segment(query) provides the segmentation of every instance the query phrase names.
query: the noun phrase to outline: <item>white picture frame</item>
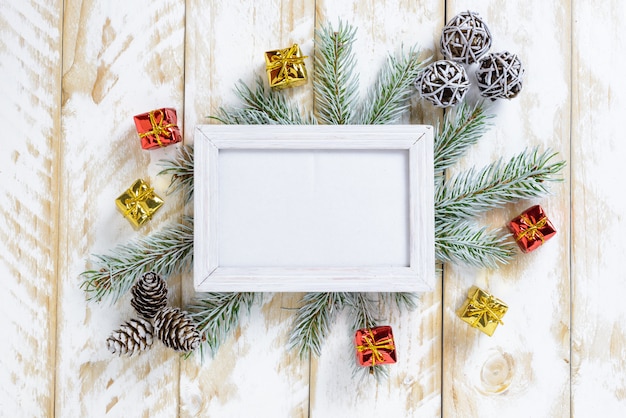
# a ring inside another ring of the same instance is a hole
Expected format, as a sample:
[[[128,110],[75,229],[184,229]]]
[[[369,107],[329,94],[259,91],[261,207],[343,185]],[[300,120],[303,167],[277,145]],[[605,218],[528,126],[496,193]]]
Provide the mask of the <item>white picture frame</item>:
[[[433,290],[435,280],[433,145],[433,128],[425,125],[336,126],[234,125],[201,125],[195,129],[194,143],[194,285],[197,292],[265,291],[278,292],[348,291],[415,292]]]

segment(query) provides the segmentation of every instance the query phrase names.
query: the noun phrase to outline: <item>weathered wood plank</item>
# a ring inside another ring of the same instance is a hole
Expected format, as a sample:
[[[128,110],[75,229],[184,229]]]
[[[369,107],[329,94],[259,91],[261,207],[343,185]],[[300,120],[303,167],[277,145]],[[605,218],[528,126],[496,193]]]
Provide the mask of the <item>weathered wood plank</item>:
[[[62,416],[176,416],[178,409],[178,391],[179,355],[157,343],[150,352],[130,358],[117,358],[107,351],[105,341],[111,331],[134,315],[127,295],[116,304],[87,304],[79,285],[78,274],[85,269],[85,259],[89,254],[106,252],[117,244],[145,234],[178,215],[181,207],[176,198],[166,198],[165,205],[148,224],[136,232],[115,208],[114,199],[139,177],[148,180],[162,198],[169,179],[156,178],[158,160],[175,154],[175,147],[152,151],[142,150],[136,137],[133,115],[166,106],[182,110],[184,70],[184,0],[167,0],[156,5],[150,1],[126,2],[65,1],[63,56],[63,82],[61,183],[60,224],[58,355],[56,414]],[[176,298],[172,295],[171,303],[176,305]]]
[[[322,351],[321,358],[312,360],[311,383],[311,417],[325,417],[344,416],[349,411],[350,416],[368,416],[437,417],[441,415],[441,288],[439,282],[434,291],[421,296],[419,308],[413,312],[400,312],[394,307],[386,306],[381,321],[393,327],[399,354],[398,364],[389,366],[390,375],[388,380],[378,383],[373,379],[362,381],[352,375],[355,359],[353,344],[354,332],[346,315],[340,317]],[[354,47],[358,62],[354,70],[359,74],[361,97],[365,97],[388,55],[399,53],[401,47],[408,48],[416,44],[426,57],[434,53],[436,32],[443,21],[443,1],[408,2],[397,0],[377,1],[337,2],[321,0],[317,2],[317,25],[329,23],[336,25],[340,19],[357,27],[357,40]],[[422,106],[415,97],[410,116],[405,118],[403,122],[433,124],[439,114],[430,106]]]
[[[0,413],[9,416],[51,416],[54,410],[54,398],[57,258],[58,244],[57,236],[58,210],[56,203],[59,178],[59,148],[61,80],[60,75],[61,51],[62,1],[1,2],[0,10],[0,109],[5,126],[0,142],[0,273],[4,287],[0,295],[0,333],[4,336],[0,347]]]
[[[623,261],[626,245],[624,240],[626,204],[620,184],[623,173],[623,159],[626,154],[623,121],[626,110],[626,81],[617,73],[626,63],[626,59],[621,51],[626,50],[626,36],[621,22],[626,14],[626,3],[619,1],[578,1],[572,1],[573,27],[572,105],[573,113],[571,170],[572,174],[572,416],[622,416],[626,408],[626,334],[624,326],[626,307],[622,299],[625,290]]]
[[[262,306],[255,306],[249,317],[242,313],[243,320],[233,336],[221,348],[214,358],[205,360],[204,365],[194,360],[183,362],[181,370],[181,415],[221,417],[246,416],[305,417],[308,413],[308,383],[309,363],[299,359],[295,353],[287,351],[286,345],[293,318],[293,308],[297,307],[301,294],[295,293],[265,294]],[[306,0],[283,1],[267,0],[253,2],[206,2],[194,0],[187,3],[185,94],[185,125],[189,127],[208,122],[206,116],[215,115],[220,106],[241,105],[233,92],[238,79],[253,87],[257,76],[262,76],[266,83],[264,52],[298,43],[305,55],[312,55],[314,16],[314,3]],[[304,107],[312,108],[312,90],[310,84],[283,92]],[[185,279],[187,301],[193,297],[192,275]],[[192,140],[193,131],[188,128],[185,140]],[[312,60],[306,59],[307,69],[312,73]]]
[[[470,417],[496,416],[540,416],[569,417],[569,191],[567,182],[553,186],[554,196],[519,203],[487,215],[482,221],[494,227],[505,226],[508,221],[533,204],[541,204],[558,230],[556,237],[534,253],[521,255],[511,264],[495,271],[446,266],[444,284],[444,341],[443,348],[444,383],[443,415]],[[520,96],[512,100],[495,102],[493,109],[496,115],[495,125],[486,136],[466,157],[460,167],[482,166],[501,157],[507,159],[528,146],[550,147],[560,152],[565,160],[569,154],[569,135],[570,7],[568,1],[554,2],[531,1],[526,3],[491,1],[478,3],[464,0],[448,1],[447,18],[467,9],[480,12],[491,30],[494,42],[491,51],[507,50],[519,55],[526,69],[524,86]],[[503,324],[491,338],[470,327],[459,319],[455,312],[465,298],[468,290],[474,284],[486,289],[510,305]]]

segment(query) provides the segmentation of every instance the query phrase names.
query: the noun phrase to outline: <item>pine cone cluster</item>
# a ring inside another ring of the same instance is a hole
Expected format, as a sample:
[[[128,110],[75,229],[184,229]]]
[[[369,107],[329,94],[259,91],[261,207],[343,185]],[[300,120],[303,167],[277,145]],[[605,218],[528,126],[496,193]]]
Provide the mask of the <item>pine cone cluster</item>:
[[[148,321],[141,318],[137,318],[128,321],[121,325],[119,329],[114,331],[107,340],[107,346],[110,352],[114,354],[125,355],[131,355],[146,350],[152,346],[153,340],[153,325]]]
[[[147,272],[135,284],[131,290],[132,295],[131,304],[140,316],[140,318],[130,320],[125,323],[117,330],[112,333],[107,340],[107,347],[113,354],[130,355],[146,350],[151,347],[155,336],[159,338],[166,346],[177,351],[188,352],[196,349],[201,344],[201,336],[192,318],[188,313],[177,308],[167,307],[167,287],[165,281],[156,272]]]

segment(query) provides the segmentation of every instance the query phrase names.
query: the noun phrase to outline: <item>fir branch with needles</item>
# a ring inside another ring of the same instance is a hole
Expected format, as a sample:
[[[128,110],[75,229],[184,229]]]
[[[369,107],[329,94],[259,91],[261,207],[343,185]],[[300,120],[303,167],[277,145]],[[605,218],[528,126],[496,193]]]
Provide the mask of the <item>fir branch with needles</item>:
[[[316,43],[315,64],[313,88],[315,96],[315,108],[319,121],[328,124],[349,124],[353,119],[356,109],[356,104],[358,97],[358,76],[352,71],[356,64],[356,59],[352,49],[355,38],[356,29],[349,25],[345,25],[341,22],[335,31],[330,24],[315,31]]]
[[[289,348],[296,349],[299,355],[303,358],[311,353],[317,356],[321,355],[321,349],[324,339],[328,335],[331,326],[339,312],[344,308],[348,294],[340,292],[323,292],[321,293],[306,293],[302,300],[302,305],[297,311],[288,344]]]
[[[434,155],[434,169],[436,178],[442,178],[444,170],[456,164],[469,148],[480,140],[488,129],[489,121],[493,116],[493,114],[487,114],[483,103],[478,103],[473,106],[469,106],[466,102],[462,102],[455,110],[447,113],[441,128],[438,123],[435,134]]]
[[[504,165],[501,159],[492,163],[478,171],[472,168],[455,176],[444,184],[437,184],[435,194],[435,209],[436,219],[453,219],[457,217],[468,219],[479,216],[487,211],[518,200],[532,198],[544,195],[549,192],[547,186],[549,182],[561,180],[556,176],[565,165],[564,161],[552,162],[558,154],[549,150],[539,153],[537,148],[525,150],[512,158]]]
[[[496,233],[467,220],[458,219],[435,223],[435,250],[437,261],[464,264],[480,268],[495,268],[510,261],[514,254],[514,249],[512,244],[504,233]]]
[[[316,124],[317,122],[314,116],[309,112],[305,114],[297,104],[288,101],[284,94],[266,87],[261,77],[257,77],[256,81],[256,85],[253,90],[248,85],[241,81],[236,87],[236,94],[243,103],[243,108],[219,107],[218,115],[210,117],[226,124],[272,124],[291,125]]]
[[[193,263],[193,218],[185,216],[182,222],[174,224],[150,235],[132,241],[116,247],[107,254],[93,256],[95,259],[96,269],[88,270],[81,274],[81,287],[86,293],[89,300],[100,301],[109,297],[114,303],[132,287],[137,278],[147,271],[156,271],[167,279],[171,276],[190,271]]]
[[[410,98],[414,91],[414,83],[427,60],[421,60],[419,50],[412,46],[406,54],[403,50],[399,57],[389,56],[374,85],[370,90],[359,114],[360,116],[357,120],[357,124],[392,124],[397,122],[408,109],[410,104]]]
[[[195,299],[187,308],[195,322],[199,331],[204,337],[205,342],[212,354],[215,354],[220,346],[237,326],[241,317],[241,312],[245,310],[248,314],[254,302],[262,298],[262,293],[245,292],[231,293],[214,293],[200,293],[196,295]]]
[[[194,170],[193,145],[184,145],[178,148],[176,156],[173,160],[162,160],[160,165],[164,168],[157,175],[171,175],[171,182],[165,194],[169,195],[175,192],[182,191],[184,196],[185,203],[189,203],[193,197],[194,185],[193,178]]]

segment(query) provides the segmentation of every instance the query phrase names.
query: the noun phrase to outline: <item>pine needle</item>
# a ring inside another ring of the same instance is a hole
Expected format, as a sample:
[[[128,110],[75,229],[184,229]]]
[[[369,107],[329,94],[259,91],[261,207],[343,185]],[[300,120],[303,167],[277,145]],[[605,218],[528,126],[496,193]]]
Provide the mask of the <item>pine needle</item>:
[[[316,42],[315,65],[313,85],[315,96],[315,106],[318,119],[327,124],[349,124],[355,112],[355,108],[358,97],[358,76],[353,70],[356,65],[356,59],[351,47],[355,40],[356,29],[349,25],[345,25],[340,22],[336,32],[330,24],[320,29],[315,32]]]
[[[501,159],[478,171],[472,168],[455,176],[444,184],[436,184],[435,205],[436,220],[451,219],[458,217],[467,219],[478,216],[489,210],[517,200],[537,197],[548,194],[547,182],[560,180],[554,177],[565,165],[565,161],[551,162],[558,154],[549,150],[539,155],[538,148],[524,150],[504,165]]]
[[[332,324],[344,305],[347,297],[347,293],[335,292],[336,293],[306,293],[302,300],[302,306],[298,309],[288,343],[290,349],[297,349],[299,355],[302,359],[312,353],[318,357],[321,353],[322,344],[329,332]]]
[[[484,227],[480,227],[463,219],[449,222],[436,223],[435,238],[435,251],[437,260],[444,262],[461,263],[480,268],[497,268],[499,264],[508,263],[514,254],[512,244],[504,233],[498,233],[494,231],[489,231]]]
[[[370,328],[376,326],[380,313],[376,305],[376,301],[372,299],[370,293],[359,292],[355,293],[347,293],[346,305],[349,309],[350,315],[352,322],[353,331],[363,328]]]
[[[435,176],[442,176],[444,170],[458,162],[468,149],[479,141],[489,127],[489,120],[494,116],[486,114],[484,106],[479,103],[472,107],[468,106],[465,101],[459,105],[455,111],[446,114],[443,124],[443,128],[437,127],[435,134],[434,159]]]
[[[172,175],[171,181],[166,193],[168,195],[175,192],[181,191],[184,193],[185,203],[189,203],[193,199],[194,185],[193,179],[194,169],[194,158],[193,145],[184,145],[178,149],[174,160],[162,160],[160,165],[165,168],[157,174],[160,175]]]
[[[191,270],[193,258],[193,219],[185,216],[183,223],[174,224],[150,235],[116,247],[108,254],[100,255],[94,255],[95,263],[98,268],[81,273],[82,282],[80,287],[87,293],[89,300],[101,301],[105,298],[110,298],[114,303],[131,288],[137,278],[147,271],[155,270],[165,278]]]
[[[283,125],[314,124],[317,122],[312,114],[302,116],[302,112],[297,104],[288,102],[285,95],[280,92],[266,88],[262,78],[258,77],[256,81],[256,86],[254,90],[249,87],[241,80],[236,88],[236,93],[239,98],[244,104],[244,108],[220,108],[217,116],[211,116],[225,124],[241,124],[245,122],[247,124],[279,124]]]
[[[248,292],[242,292],[238,293],[199,293],[187,309],[196,322],[200,333],[204,335],[205,342],[212,354],[214,355],[220,346],[237,326],[241,316],[241,311],[245,309],[249,315],[252,304],[263,294]]]
[[[373,87],[369,92],[363,107],[357,117],[357,124],[392,124],[398,121],[410,105],[410,98],[414,90],[413,84],[425,62],[419,59],[419,51],[414,46],[407,53],[401,52],[400,57],[389,56]]]
[[[397,292],[393,293],[380,293],[379,295],[386,304],[394,303],[400,311],[404,310],[411,311],[417,308],[417,302],[419,298],[419,295],[415,293],[405,292]]]

